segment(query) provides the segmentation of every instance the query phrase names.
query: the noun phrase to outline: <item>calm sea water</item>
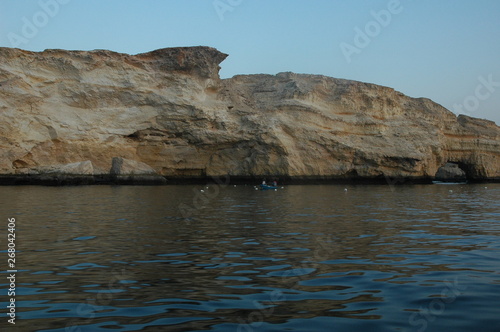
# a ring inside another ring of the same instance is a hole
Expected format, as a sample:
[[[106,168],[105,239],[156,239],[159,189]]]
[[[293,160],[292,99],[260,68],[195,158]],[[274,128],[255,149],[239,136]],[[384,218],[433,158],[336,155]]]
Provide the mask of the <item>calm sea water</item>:
[[[6,218],[16,217],[17,270],[16,289],[17,317],[15,326],[7,323],[6,309],[8,284],[4,276],[0,282],[2,301],[1,331],[392,331],[500,331],[500,184],[476,185],[352,186],[299,186],[290,186],[274,191],[256,191],[253,186],[173,186],[151,187],[103,186],[73,187],[0,187],[1,216],[4,220],[1,242],[6,249]],[[6,267],[7,251],[2,250],[2,266]]]

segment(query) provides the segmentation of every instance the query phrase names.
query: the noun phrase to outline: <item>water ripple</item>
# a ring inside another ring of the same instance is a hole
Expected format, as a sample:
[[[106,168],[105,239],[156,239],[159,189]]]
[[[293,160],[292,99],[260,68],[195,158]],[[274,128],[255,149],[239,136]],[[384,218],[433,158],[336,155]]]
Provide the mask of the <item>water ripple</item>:
[[[71,188],[13,187],[0,194],[1,206],[16,206],[19,226],[19,280],[16,291],[19,330],[58,331],[77,328],[81,331],[127,331],[146,330],[197,331],[335,331],[418,331],[424,327],[429,331],[499,331],[498,298],[500,291],[500,222],[499,203],[500,185],[491,184],[486,191],[482,186],[466,185],[454,187],[451,194],[446,186],[403,186],[390,189],[386,186],[350,186],[347,195],[337,186],[291,186],[276,192],[263,193],[244,186],[219,188],[218,197],[197,208],[188,221],[179,215],[179,206],[193,202],[193,186],[123,187],[104,186]]]

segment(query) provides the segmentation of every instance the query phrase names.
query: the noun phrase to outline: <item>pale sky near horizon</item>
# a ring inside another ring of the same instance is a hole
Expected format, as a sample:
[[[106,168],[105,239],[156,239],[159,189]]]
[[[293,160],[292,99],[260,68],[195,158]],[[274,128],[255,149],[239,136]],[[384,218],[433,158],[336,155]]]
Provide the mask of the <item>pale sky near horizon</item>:
[[[226,78],[238,74],[276,73],[286,71],[324,75],[355,80],[389,86],[412,97],[428,97],[452,111],[500,122],[500,0],[350,0],[121,0],[0,0],[0,47],[14,47],[34,51],[55,48],[75,50],[107,49],[132,54],[140,53],[166,47],[207,45],[230,55],[221,65],[221,77]]]

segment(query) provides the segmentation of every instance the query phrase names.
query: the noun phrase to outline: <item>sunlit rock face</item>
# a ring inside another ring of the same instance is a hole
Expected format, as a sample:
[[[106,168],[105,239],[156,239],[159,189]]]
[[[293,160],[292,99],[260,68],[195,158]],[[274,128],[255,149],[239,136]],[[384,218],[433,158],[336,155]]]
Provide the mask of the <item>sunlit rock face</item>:
[[[47,50],[39,53],[0,47],[0,174],[26,174],[46,167],[90,161],[94,174],[108,174],[114,156],[147,164],[159,174],[172,178],[205,177],[225,175],[248,177],[275,176],[310,179],[367,179],[375,178],[432,179],[440,167],[449,162],[459,164],[469,179],[500,179],[500,129],[494,122],[454,114],[428,99],[408,97],[388,87],[315,75],[284,73],[274,75],[240,75],[222,81],[218,75],[219,65],[227,55],[207,46],[163,49],[136,55],[122,54],[104,50],[88,51]]]

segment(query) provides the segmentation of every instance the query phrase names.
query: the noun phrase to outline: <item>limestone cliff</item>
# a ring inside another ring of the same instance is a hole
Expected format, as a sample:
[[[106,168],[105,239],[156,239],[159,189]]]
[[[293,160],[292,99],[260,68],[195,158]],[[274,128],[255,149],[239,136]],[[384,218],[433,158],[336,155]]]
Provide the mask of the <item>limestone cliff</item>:
[[[208,46],[164,49],[137,55],[130,55],[101,50],[87,51],[47,50],[39,53],[0,47],[0,174],[26,174],[52,166],[91,161],[94,174],[108,174],[114,156],[146,163],[158,173],[171,178],[204,177],[223,175],[257,177],[274,175],[295,178],[399,178],[432,179],[440,167],[449,162],[458,163],[471,179],[500,179],[500,128],[492,122],[454,114],[428,99],[408,97],[390,88],[364,83],[321,76],[286,73],[271,75],[243,75],[224,80],[218,78],[219,64],[228,56]]]

